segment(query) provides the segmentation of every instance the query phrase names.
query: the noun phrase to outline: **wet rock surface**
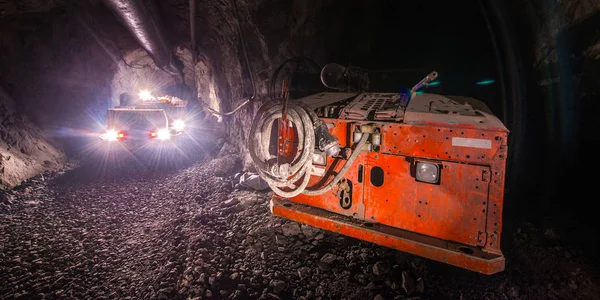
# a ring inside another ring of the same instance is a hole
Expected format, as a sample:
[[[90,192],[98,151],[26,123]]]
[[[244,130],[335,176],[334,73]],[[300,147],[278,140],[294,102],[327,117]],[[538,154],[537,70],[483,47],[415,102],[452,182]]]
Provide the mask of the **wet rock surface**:
[[[31,181],[24,187],[0,193],[0,299],[592,299],[598,295],[597,282],[589,266],[576,249],[562,244],[556,233],[526,225],[514,233],[512,249],[507,249],[507,271],[491,276],[481,275],[272,216],[268,210],[269,193],[234,190],[227,178],[236,168],[216,165],[234,162],[236,157],[216,160],[200,160],[190,165],[163,171],[110,170],[101,178],[76,181],[72,179],[93,170],[74,170],[49,176],[43,180]]]

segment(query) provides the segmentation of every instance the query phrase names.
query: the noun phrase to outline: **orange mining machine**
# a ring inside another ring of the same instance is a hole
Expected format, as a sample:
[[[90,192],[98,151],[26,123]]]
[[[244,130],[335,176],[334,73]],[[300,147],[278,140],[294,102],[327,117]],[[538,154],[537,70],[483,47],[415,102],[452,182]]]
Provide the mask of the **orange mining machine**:
[[[504,270],[505,260],[500,248],[508,130],[498,118],[494,116],[483,102],[471,98],[415,92],[436,78],[438,73],[432,72],[412,89],[409,94],[364,92],[325,92],[290,101],[284,92],[282,99],[267,103],[260,108],[251,129],[250,154],[259,172],[274,192],[270,208],[274,215],[484,274],[493,274]]]

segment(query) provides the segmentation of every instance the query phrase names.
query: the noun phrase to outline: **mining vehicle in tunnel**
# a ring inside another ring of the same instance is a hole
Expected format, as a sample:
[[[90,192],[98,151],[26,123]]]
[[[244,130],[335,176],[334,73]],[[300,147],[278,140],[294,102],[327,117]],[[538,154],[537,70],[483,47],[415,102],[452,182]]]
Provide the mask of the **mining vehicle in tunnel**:
[[[292,100],[284,87],[280,97],[261,106],[252,124],[248,148],[256,169],[274,192],[270,205],[271,214],[288,219],[484,274],[492,274],[505,270],[505,259],[500,248],[506,164],[508,149],[508,130],[483,102],[469,97],[424,93],[422,89],[437,78],[437,72],[432,72],[405,93],[368,92],[368,71],[329,63],[321,71],[321,82],[331,90]]]
[[[136,97],[124,92],[120,97],[120,105],[114,108],[108,109],[104,119],[105,131],[98,136],[109,146],[116,144],[130,150],[158,147],[163,148],[174,145],[174,141],[183,134],[189,121],[188,102],[177,97],[169,95],[161,95],[155,96],[150,91],[143,90]]]

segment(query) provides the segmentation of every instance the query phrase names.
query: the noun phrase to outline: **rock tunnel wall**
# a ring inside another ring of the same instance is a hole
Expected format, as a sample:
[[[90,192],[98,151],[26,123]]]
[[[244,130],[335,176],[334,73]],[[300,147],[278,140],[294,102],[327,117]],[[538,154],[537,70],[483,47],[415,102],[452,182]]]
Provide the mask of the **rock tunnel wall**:
[[[110,11],[98,1],[81,2],[77,5],[56,1],[41,6],[31,1],[17,5],[9,1],[0,3],[3,13],[0,22],[0,84],[15,101],[17,111],[43,129],[43,136],[55,144],[70,148],[75,143],[101,128],[101,120],[106,109],[116,105],[120,92],[172,85],[172,79],[166,73],[159,70]],[[331,15],[358,8],[351,4],[335,11],[329,9],[336,1],[297,1],[281,2],[269,0],[253,1],[197,1],[196,26],[198,48],[195,67],[192,59],[189,29],[189,1],[156,1],[168,33],[177,57],[183,64],[186,84],[197,91],[199,101],[218,111],[227,112],[236,107],[254,93],[239,34],[242,30],[256,90],[255,98],[237,113],[228,117],[205,115],[206,126],[223,129],[237,147],[244,151],[250,124],[256,110],[267,97],[267,84],[274,69],[283,61],[294,56],[303,55],[325,62],[327,44],[332,42],[341,32],[343,24],[330,22]],[[249,161],[246,157],[244,166],[249,167]],[[327,25],[327,31],[319,28]]]
[[[268,98],[268,85],[275,69],[286,60],[298,56],[307,56],[324,65],[327,59],[329,45],[338,39],[342,32],[343,22],[334,23],[330,21],[335,13],[346,14],[351,10],[358,9],[360,5],[352,4],[341,6],[336,10],[331,9],[339,2],[335,1],[244,1],[236,0],[236,3],[229,1],[218,2],[208,1],[199,1],[196,20],[198,36],[199,63],[197,84],[199,100],[210,104],[213,108],[218,103],[221,111],[226,112],[236,108],[253,93],[252,86],[241,43],[239,27],[243,36],[254,81],[256,92],[254,100],[233,115],[222,120],[229,124],[229,138],[245,155],[243,160],[245,168],[252,168],[246,147],[250,126],[257,110]]]
[[[528,1],[525,7],[533,26],[531,27],[535,32],[534,55],[536,59],[535,66],[540,66],[547,62],[556,62],[559,58],[558,47],[566,45],[560,45],[563,40],[562,36],[570,31],[574,33],[578,26],[584,26],[589,22],[596,18],[600,10],[600,1],[596,0],[584,1],[541,1]],[[600,59],[600,43],[597,36],[594,38],[593,33],[589,36],[582,36],[584,30],[582,28],[578,35],[581,40],[577,41],[575,36],[570,37],[572,50],[580,52],[580,54],[590,58]],[[585,28],[594,32],[593,28]],[[588,27],[593,27],[590,22]]]
[[[34,13],[15,18],[3,19],[0,25],[0,54],[0,83],[17,102],[21,111],[29,116],[31,120],[37,124],[43,124],[45,128],[60,129],[61,127],[78,128],[89,124],[90,113],[105,105],[105,99],[108,98],[113,64],[109,56],[105,55],[104,50],[95,43],[93,38],[85,31],[74,16],[65,10],[58,9],[47,13]]]
[[[515,25],[523,30],[520,42],[525,53],[524,68],[529,74],[529,86],[528,109],[532,127],[530,131],[538,133],[538,149],[532,150],[544,154],[539,156],[547,170],[544,176],[558,176],[554,169],[567,168],[575,168],[580,157],[589,157],[595,154],[593,141],[600,139],[600,134],[595,128],[596,112],[600,109],[600,105],[597,100],[600,95],[600,87],[597,83],[600,73],[600,0],[589,1],[517,1],[513,3]],[[545,185],[552,186],[560,185],[558,177],[541,180]],[[566,174],[571,173],[565,169]]]
[[[12,187],[19,184],[23,180],[34,176],[45,171],[54,171],[60,169],[65,160],[64,154],[49,143],[44,139],[40,130],[31,123],[21,114],[17,111],[16,106],[12,98],[0,87],[0,188]]]
[[[525,110],[523,126],[527,128],[520,157],[514,165],[522,172],[521,178],[507,194],[507,200],[505,208],[505,216],[512,217],[538,215],[551,215],[556,210],[564,221],[575,220],[594,220],[594,214],[585,206],[573,205],[571,199],[586,199],[585,190],[596,183],[592,177],[578,176],[581,165],[587,165],[586,160],[597,153],[596,142],[600,137],[596,123],[597,115],[600,105],[597,100],[600,93],[598,82],[600,74],[600,63],[598,59],[600,18],[600,1],[595,0],[587,1],[528,1],[519,0],[507,2],[511,13],[511,22],[518,35],[514,40],[520,49],[525,83],[526,94],[523,98]],[[512,151],[511,156],[520,154]]]
[[[514,6],[516,25],[529,34],[523,34],[521,42],[526,53],[525,68],[531,72],[531,79],[536,80],[531,88],[538,88],[540,93],[533,110],[543,111],[548,120],[546,132],[549,140],[578,142],[577,132],[588,127],[578,123],[583,120],[594,120],[593,116],[589,118],[577,114],[598,109],[593,100],[600,92],[597,82],[598,75],[600,75],[600,35],[598,31],[600,24],[600,1],[519,1]]]
[[[47,5],[38,5],[32,1],[25,1],[13,7],[22,14],[3,16],[0,20],[0,87],[3,91],[0,109],[0,120],[3,132],[1,138],[3,160],[0,164],[0,186],[7,187],[18,185],[22,181],[42,172],[62,168],[66,161],[62,142],[75,136],[79,136],[97,126],[96,112],[106,107],[105,100],[110,91],[110,79],[113,72],[110,57],[103,54],[103,50],[95,44],[93,39],[66,9],[49,5],[62,2],[46,2]],[[2,6],[6,14],[12,12],[11,7]]]

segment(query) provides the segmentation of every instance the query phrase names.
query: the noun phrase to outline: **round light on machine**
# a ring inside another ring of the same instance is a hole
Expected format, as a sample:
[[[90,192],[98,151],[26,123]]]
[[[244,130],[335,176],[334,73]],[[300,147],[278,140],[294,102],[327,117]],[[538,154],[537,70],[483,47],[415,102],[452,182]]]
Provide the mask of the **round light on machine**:
[[[183,120],[179,119],[173,122],[173,129],[175,129],[177,131],[183,131],[185,127],[185,122]]]
[[[316,165],[322,166],[326,166],[327,162],[325,153],[320,151],[315,151],[313,154],[313,164]]]
[[[421,162],[417,162],[416,167],[416,180],[418,181],[430,183],[435,184],[439,183],[440,171],[439,165],[434,163]]]
[[[117,141],[119,137],[119,133],[117,131],[113,130],[109,130],[104,133],[105,134],[100,135],[100,138],[107,141]]]
[[[168,129],[161,129],[157,131],[157,138],[160,140],[169,140],[171,138],[171,134]]]
[[[139,92],[139,95],[140,99],[145,100],[149,100],[153,99],[153,97],[150,91],[147,90],[143,90]]]

